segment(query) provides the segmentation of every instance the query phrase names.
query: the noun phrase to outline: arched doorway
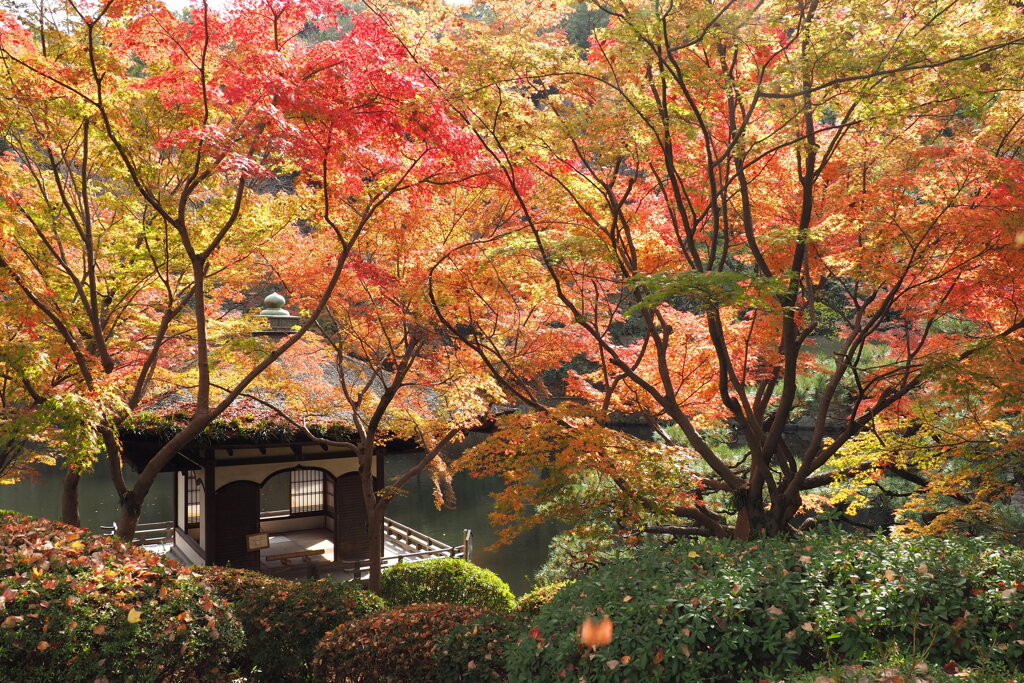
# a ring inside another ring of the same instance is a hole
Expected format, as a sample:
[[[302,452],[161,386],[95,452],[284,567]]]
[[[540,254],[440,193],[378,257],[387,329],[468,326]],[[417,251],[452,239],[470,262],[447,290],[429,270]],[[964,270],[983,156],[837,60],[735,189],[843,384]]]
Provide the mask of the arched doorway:
[[[260,485],[260,519],[297,518],[323,515],[333,518],[334,512],[334,477],[327,471],[320,468],[300,466],[279,470],[268,476]]]
[[[263,570],[289,574],[289,568],[298,565],[315,574],[315,566],[331,565],[336,559],[335,478],[326,470],[314,467],[298,466],[278,470],[267,476],[260,485],[260,528],[268,537],[269,546],[260,552]]]

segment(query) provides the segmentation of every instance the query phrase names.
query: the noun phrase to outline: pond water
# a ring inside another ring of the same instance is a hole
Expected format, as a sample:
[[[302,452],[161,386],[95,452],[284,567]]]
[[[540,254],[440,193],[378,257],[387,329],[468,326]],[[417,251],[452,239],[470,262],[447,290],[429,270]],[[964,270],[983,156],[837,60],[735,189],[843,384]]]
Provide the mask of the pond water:
[[[464,473],[456,474],[453,482],[459,503],[455,509],[435,510],[432,483],[428,474],[421,473],[407,484],[404,495],[392,502],[387,513],[389,517],[452,545],[460,545],[466,528],[473,530],[473,559],[476,564],[493,570],[506,581],[518,596],[532,586],[532,576],[546,559],[548,543],[557,530],[554,524],[542,525],[520,536],[513,544],[494,550],[486,549],[498,539],[487,519],[493,508],[491,493],[501,490],[501,482],[494,478],[474,478]],[[49,519],[60,519],[63,471],[57,468],[40,468],[39,478],[0,487],[0,509],[9,509]],[[82,525],[97,532],[101,526],[112,524],[118,514],[116,497],[107,475],[105,463],[100,462],[93,473],[83,477],[80,483],[80,512]],[[171,474],[162,474],[147,497],[140,522],[155,522],[173,519]],[[405,470],[418,460],[416,453],[386,455],[386,474],[390,476]],[[471,434],[466,443],[452,447],[447,455],[455,458],[464,448],[480,441],[483,435]]]

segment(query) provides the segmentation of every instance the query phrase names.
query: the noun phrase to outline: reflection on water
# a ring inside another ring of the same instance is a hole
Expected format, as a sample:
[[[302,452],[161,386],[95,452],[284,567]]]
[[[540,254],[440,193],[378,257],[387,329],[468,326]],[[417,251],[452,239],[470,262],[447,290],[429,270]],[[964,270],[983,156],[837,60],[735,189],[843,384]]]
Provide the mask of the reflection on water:
[[[406,485],[404,495],[395,499],[388,508],[388,516],[451,545],[462,544],[463,529],[468,528],[473,531],[473,560],[476,564],[493,570],[506,581],[518,596],[532,587],[532,576],[545,561],[549,542],[559,528],[553,523],[543,524],[524,533],[511,544],[492,551],[486,549],[497,541],[497,535],[488,521],[488,515],[494,509],[491,493],[501,490],[501,481],[493,477],[474,478],[465,473],[457,473],[454,478],[454,486],[458,501],[456,508],[438,510],[434,507],[432,482],[428,473],[421,473]],[[416,463],[418,457],[414,454],[387,455],[386,474],[393,477]],[[478,443],[483,437],[473,433],[459,449]]]
[[[388,510],[388,516],[451,545],[461,545],[465,528],[472,529],[474,536],[473,562],[499,573],[518,596],[530,588],[532,575],[546,560],[548,543],[557,530],[554,524],[547,524],[526,532],[511,545],[492,551],[485,549],[498,539],[487,519],[494,506],[490,494],[501,489],[500,481],[493,478],[473,478],[461,472],[453,479],[458,501],[457,509],[435,510],[432,484],[428,474],[422,473],[407,483],[406,494],[393,501]],[[45,518],[59,520],[63,471],[56,468],[41,468],[37,482],[27,480],[11,486],[0,486],[0,509],[10,509]],[[99,462],[94,473],[83,476],[80,485],[80,512],[83,526],[96,531],[103,525],[111,525],[118,517],[116,495],[107,475],[105,462]],[[146,500],[141,522],[172,520],[173,481],[171,474],[161,474]],[[386,455],[386,474],[393,477],[415,464],[419,456],[411,453]],[[466,445],[458,445],[449,450],[449,456],[457,456]],[[472,434],[467,441],[469,445],[479,442],[482,436]]]
[[[39,477],[34,481],[27,479],[14,485],[0,486],[0,509],[10,509],[48,519],[59,520],[61,516],[61,500],[64,471],[54,467],[38,467]],[[93,472],[82,476],[79,487],[81,523],[84,527],[99,532],[101,527],[113,525],[119,515],[117,496],[109,477],[105,460],[99,460]],[[173,517],[172,495],[173,479],[171,474],[160,474],[145,502],[141,522],[151,522],[169,520]],[[128,470],[126,480],[129,486],[134,485],[134,472]]]

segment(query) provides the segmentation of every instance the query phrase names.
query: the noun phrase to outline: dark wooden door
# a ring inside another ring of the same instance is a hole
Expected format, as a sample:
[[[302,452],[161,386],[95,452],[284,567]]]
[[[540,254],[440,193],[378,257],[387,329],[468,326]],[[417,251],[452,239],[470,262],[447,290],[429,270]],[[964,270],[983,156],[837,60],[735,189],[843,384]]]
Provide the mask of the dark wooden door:
[[[260,523],[260,488],[258,484],[246,481],[237,481],[217,489],[216,496],[215,535],[216,533],[214,565],[230,565],[237,568],[259,569],[259,551],[247,551],[246,535],[258,532]]]
[[[366,510],[362,500],[361,486],[357,474],[346,474],[335,479],[335,557],[342,559],[362,559],[369,557],[369,537]]]

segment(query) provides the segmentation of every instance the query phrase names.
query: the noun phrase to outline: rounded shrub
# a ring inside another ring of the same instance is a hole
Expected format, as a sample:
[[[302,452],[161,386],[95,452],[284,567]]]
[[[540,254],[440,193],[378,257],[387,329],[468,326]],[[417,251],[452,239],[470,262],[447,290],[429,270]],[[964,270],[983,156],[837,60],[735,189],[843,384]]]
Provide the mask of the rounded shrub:
[[[365,617],[341,625],[323,637],[313,660],[313,673],[317,680],[332,682],[391,682],[446,683],[452,679],[439,664],[439,658],[447,657],[439,644],[450,631],[485,615],[483,610],[469,606],[435,603],[399,607],[386,612]]]
[[[0,517],[0,672],[14,673],[21,682],[82,680],[181,681],[224,680],[230,677],[230,663],[243,644],[243,631],[224,601],[188,569],[166,563],[159,556],[111,537],[97,536],[62,523],[11,514]]]
[[[443,558],[395,565],[385,570],[382,575],[380,595],[391,605],[408,605],[417,603],[438,602],[473,606],[498,612],[509,612],[515,608],[516,600],[508,585],[493,572],[461,559]]]
[[[789,678],[794,671],[837,659],[853,663],[893,648],[941,666],[950,661],[967,666],[980,662],[1018,666],[1024,661],[1024,553],[1012,548],[987,546],[983,540],[967,539],[813,536],[796,539],[764,539],[753,542],[714,540],[682,542],[672,548],[650,545],[625,562],[613,563],[563,589],[530,620],[526,638],[518,638],[508,651],[506,665],[510,681],[557,680],[732,681]],[[584,622],[608,619],[607,643],[580,644]]]
[[[245,644],[236,661],[236,666],[253,680],[285,681],[307,679],[309,663],[318,643],[326,632],[349,620],[387,609],[381,598],[354,583],[336,583],[325,579],[316,581],[295,581],[274,577],[248,570],[209,566],[195,569],[219,594],[230,602],[232,610],[245,629]]]

